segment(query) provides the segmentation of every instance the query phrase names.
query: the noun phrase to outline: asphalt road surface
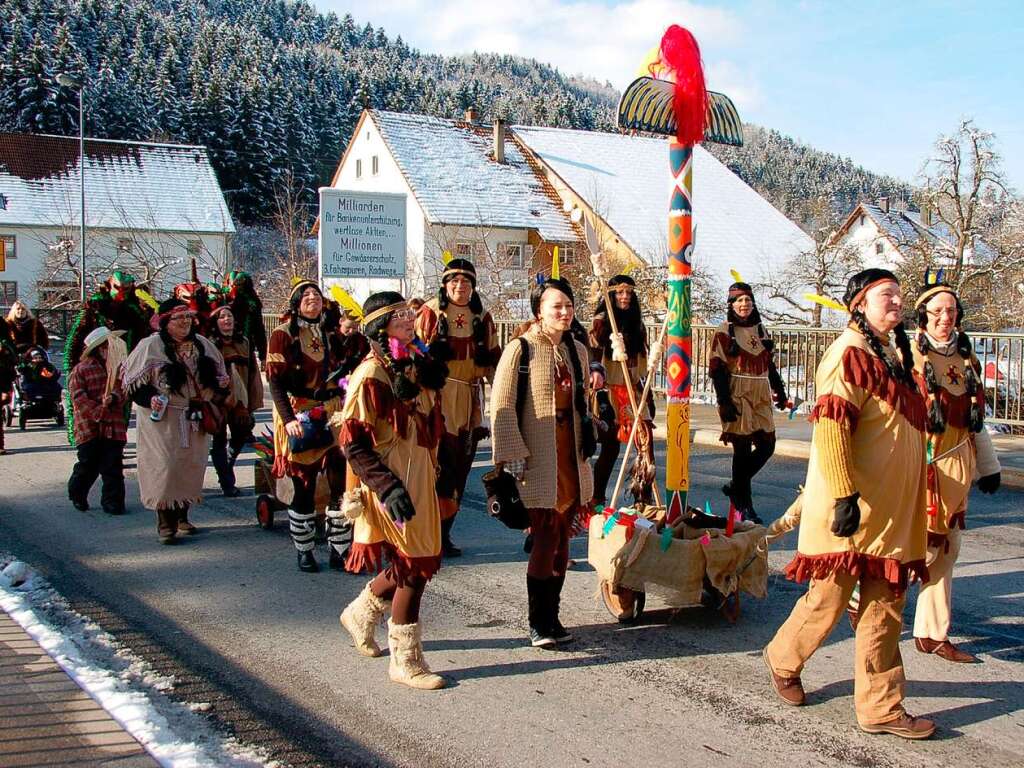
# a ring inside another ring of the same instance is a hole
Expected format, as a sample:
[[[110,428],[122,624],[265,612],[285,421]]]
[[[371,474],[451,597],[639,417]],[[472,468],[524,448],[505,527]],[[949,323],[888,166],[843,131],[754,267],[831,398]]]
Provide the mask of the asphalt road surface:
[[[130,514],[120,518],[72,509],[64,489],[75,456],[58,430],[33,425],[27,433],[7,435],[12,454],[0,459],[0,547],[37,566],[72,603],[177,681],[174,697],[213,703],[211,717],[241,739],[267,746],[284,764],[301,765],[460,766],[623,766],[852,765],[857,766],[1024,765],[1024,492],[1002,491],[994,497],[974,496],[954,588],[954,637],[985,663],[959,666],[915,652],[907,629],[902,645],[909,682],[907,708],[914,714],[933,716],[941,728],[933,741],[916,743],[858,732],[852,705],[852,634],[843,621],[803,674],[809,705],[795,710],[780,704],[769,685],[760,652],[804,589],[777,575],[792,553],[793,534],[771,552],[772,573],[767,600],[744,599],[736,626],[705,609],[661,610],[654,592],[640,626],[615,624],[595,598],[596,576],[587,564],[585,538],[573,540],[572,556],[580,562],[566,579],[561,617],[578,637],[564,652],[539,651],[526,646],[525,563],[521,537],[485,517],[479,479],[486,457],[482,452],[454,535],[465,554],[444,567],[427,589],[422,613],[426,656],[451,685],[441,692],[415,692],[387,681],[387,660],[359,657],[337,624],[338,611],[359,592],[367,578],[327,571],[312,575],[299,573],[281,512],[277,529],[267,533],[254,524],[254,497],[220,498],[212,468],[207,475],[208,500],[191,515],[203,533],[172,547],[157,544],[154,514],[140,507],[133,467],[128,474]],[[805,475],[805,462],[777,457],[756,482],[759,509],[767,520],[780,515]],[[721,512],[730,456],[722,451],[697,449],[691,461],[692,502],[709,498]],[[239,464],[239,484],[252,491],[251,453]]]

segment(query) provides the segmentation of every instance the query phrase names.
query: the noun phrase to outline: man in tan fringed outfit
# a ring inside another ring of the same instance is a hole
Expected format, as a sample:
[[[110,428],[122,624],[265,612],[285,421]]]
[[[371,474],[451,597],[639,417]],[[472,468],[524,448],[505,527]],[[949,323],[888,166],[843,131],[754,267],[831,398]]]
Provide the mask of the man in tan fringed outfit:
[[[925,578],[925,404],[913,380],[909,340],[902,326],[902,298],[897,280],[888,270],[868,269],[851,278],[844,300],[853,317],[849,326],[829,348],[816,372],[815,426],[804,493],[797,554],[785,571],[788,578],[798,581],[811,580],[809,588],[763,652],[773,686],[783,702],[797,707],[805,702],[800,676],[805,664],[827,638],[842,615],[858,581],[861,589],[861,618],[856,631],[854,698],[859,728],[870,733],[888,733],[911,739],[929,738],[936,728],[931,721],[911,716],[903,708],[905,680],[899,644],[907,583],[919,577]],[[894,336],[903,360],[889,342]]]

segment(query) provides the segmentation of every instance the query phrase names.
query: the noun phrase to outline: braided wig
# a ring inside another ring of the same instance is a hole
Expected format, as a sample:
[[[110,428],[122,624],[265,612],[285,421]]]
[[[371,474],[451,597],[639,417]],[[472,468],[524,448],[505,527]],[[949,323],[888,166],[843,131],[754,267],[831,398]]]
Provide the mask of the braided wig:
[[[939,385],[937,375],[928,356],[932,346],[927,333],[927,301],[917,308],[916,317],[918,330],[917,339],[918,350],[925,356],[923,373],[928,394],[932,396],[928,414],[928,432],[934,434],[941,434],[945,432],[947,421],[938,397]],[[968,334],[961,328],[965,313],[959,296],[950,287],[948,293],[953,294],[956,305],[956,350],[965,362],[964,382],[966,391],[971,395],[971,403],[969,413],[969,427],[972,432],[980,432],[984,425],[984,414],[976,396],[980,383],[977,372],[972,363],[972,344]],[[936,285],[926,286],[925,290],[937,287]],[[938,287],[948,287],[941,282]]]
[[[399,400],[408,401],[418,397],[422,387],[433,390],[441,390],[448,376],[448,368],[444,361],[434,359],[430,353],[422,349],[422,354],[396,359],[392,354],[387,327],[393,317],[393,312],[389,312],[366,323],[363,331],[364,335],[379,346],[382,360],[389,374],[394,394]],[[406,301],[400,293],[392,291],[385,291],[370,295],[363,305],[364,316],[389,305],[400,303]]]
[[[162,316],[158,333],[163,343],[164,351],[168,361],[161,369],[170,390],[182,394],[188,378],[188,368],[177,356],[176,343],[166,330],[172,309],[179,306],[185,306],[185,302],[172,298],[162,303],[158,311]],[[197,374],[199,383],[202,387],[221,392],[217,379],[217,367],[214,361],[205,354],[203,346],[196,337],[196,324],[193,320],[186,340],[192,342],[197,355]]]
[[[890,360],[881,342],[871,328],[863,312],[855,309],[853,305],[859,302],[863,295],[873,284],[883,281],[891,281],[899,284],[898,278],[889,270],[878,268],[870,268],[857,273],[850,278],[844,298],[844,302],[850,311],[852,321],[864,336],[870,348],[882,361],[890,375],[897,381],[911,388],[916,387],[913,376],[913,356],[909,338],[902,323],[898,324],[893,330],[895,340],[902,362]]]
[[[447,269],[463,270],[473,286],[473,292],[468,304],[468,308],[472,315],[472,326],[474,346],[474,361],[477,366],[486,367],[491,364],[487,346],[487,331],[483,319],[484,309],[477,288],[475,267],[469,260],[458,258],[448,262]],[[439,316],[435,339],[431,343],[429,349],[431,357],[445,363],[453,359],[454,354],[449,342],[449,327],[446,310],[451,303],[447,291],[447,283],[456,275],[449,275],[442,278],[438,293]]]
[[[604,297],[598,300],[592,316],[607,319],[608,311],[607,306],[611,305],[616,325],[623,335],[627,355],[631,358],[647,352],[647,335],[638,298],[634,291],[630,297],[629,307],[624,310],[619,308],[614,297],[609,297],[610,301],[606,302]],[[623,274],[612,277],[608,282],[607,292],[612,294],[617,286],[624,285],[635,287],[635,279]],[[604,352],[610,359],[612,352],[610,333],[603,343]]]

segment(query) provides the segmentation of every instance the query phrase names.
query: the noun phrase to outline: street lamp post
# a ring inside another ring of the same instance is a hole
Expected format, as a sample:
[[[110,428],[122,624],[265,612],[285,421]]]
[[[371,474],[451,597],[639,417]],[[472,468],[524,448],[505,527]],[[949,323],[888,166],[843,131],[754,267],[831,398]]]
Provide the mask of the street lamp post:
[[[62,86],[78,90],[79,101],[79,140],[80,162],[80,297],[84,305],[86,298],[86,244],[85,239],[86,231],[85,208],[85,165],[84,142],[84,84],[82,80],[66,73],[56,75],[56,81]]]

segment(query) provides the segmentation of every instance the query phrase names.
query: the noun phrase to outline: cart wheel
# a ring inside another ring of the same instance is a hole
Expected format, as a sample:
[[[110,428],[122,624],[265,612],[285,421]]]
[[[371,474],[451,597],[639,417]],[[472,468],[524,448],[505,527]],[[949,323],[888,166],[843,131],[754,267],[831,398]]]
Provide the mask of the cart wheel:
[[[600,592],[604,606],[611,616],[621,623],[626,624],[636,623],[642,615],[644,609],[646,596],[644,592],[636,591],[621,587],[616,593],[608,581],[601,581]]]
[[[256,514],[258,523],[261,528],[265,530],[271,530],[274,526],[274,509],[272,497],[266,494],[261,494],[256,501]]]
[[[19,428],[22,432],[26,429],[27,419],[27,414],[23,408],[19,413],[18,418]]]
[[[3,411],[3,417],[5,422],[5,426],[10,427],[13,422],[13,409],[9,406],[4,406]]]

